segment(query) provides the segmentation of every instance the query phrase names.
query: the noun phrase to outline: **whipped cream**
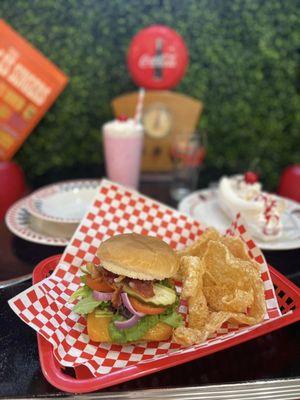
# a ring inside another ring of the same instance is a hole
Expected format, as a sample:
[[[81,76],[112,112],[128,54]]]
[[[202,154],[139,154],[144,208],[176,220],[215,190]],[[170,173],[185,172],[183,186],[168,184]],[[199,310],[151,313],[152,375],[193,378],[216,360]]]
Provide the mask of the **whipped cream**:
[[[262,187],[259,182],[251,183],[247,183],[242,175],[235,175],[231,177],[222,177],[220,181],[218,191],[219,203],[221,207],[230,218],[234,218],[239,211],[244,218],[248,228],[254,236],[265,241],[269,241],[274,240],[282,234],[282,225],[281,216],[284,210],[284,204],[271,194],[262,192]]]
[[[252,184],[247,183],[242,175],[237,175],[231,178],[230,179],[230,184],[234,192],[242,199],[249,201],[253,200],[258,197],[261,193],[262,188],[261,183],[257,182],[256,182]]]
[[[115,120],[108,122],[103,125],[103,131],[105,135],[107,135],[117,137],[125,137],[138,136],[143,135],[143,127],[140,123],[136,123],[134,119],[128,119],[125,121]]]

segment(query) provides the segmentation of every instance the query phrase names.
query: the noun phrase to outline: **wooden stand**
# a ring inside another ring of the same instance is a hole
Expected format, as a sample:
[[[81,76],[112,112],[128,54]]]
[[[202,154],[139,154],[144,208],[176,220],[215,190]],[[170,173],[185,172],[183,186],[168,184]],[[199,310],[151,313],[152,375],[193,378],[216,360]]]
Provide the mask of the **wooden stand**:
[[[179,93],[168,91],[158,91],[147,91],[145,95],[142,121],[145,131],[145,137],[142,164],[142,172],[167,172],[172,170],[172,163],[170,149],[172,141],[177,134],[184,134],[188,135],[192,134],[195,130],[203,109],[203,103],[188,96]],[[138,96],[138,92],[134,92],[119,96],[112,101],[113,110],[116,117],[123,113],[132,118],[135,112]]]

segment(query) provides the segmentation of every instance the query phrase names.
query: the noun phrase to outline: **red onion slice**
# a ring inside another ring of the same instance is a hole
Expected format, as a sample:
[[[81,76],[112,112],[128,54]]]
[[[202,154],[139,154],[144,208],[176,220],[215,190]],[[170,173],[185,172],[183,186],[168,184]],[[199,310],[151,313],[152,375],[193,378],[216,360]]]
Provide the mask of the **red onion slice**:
[[[123,292],[124,293],[121,293],[122,300],[125,307],[134,315],[138,317],[142,317],[146,315],[145,314],[141,312],[137,312],[133,307],[131,304],[127,293]]]
[[[93,293],[93,298],[94,296],[95,300],[100,301],[108,301],[112,299],[113,293],[109,293],[97,291],[94,290]]]
[[[141,319],[138,316],[134,315],[129,319],[124,321],[115,321],[114,323],[117,328],[121,330],[125,329],[130,328],[137,324],[137,322]]]

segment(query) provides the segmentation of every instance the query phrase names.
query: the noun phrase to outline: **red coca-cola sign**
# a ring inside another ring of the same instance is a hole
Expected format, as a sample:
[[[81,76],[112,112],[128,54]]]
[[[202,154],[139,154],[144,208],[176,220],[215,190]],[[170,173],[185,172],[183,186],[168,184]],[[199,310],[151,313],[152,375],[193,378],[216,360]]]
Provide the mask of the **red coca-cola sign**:
[[[184,76],[188,63],[188,50],[181,36],[175,31],[167,26],[159,25],[154,25],[140,31],[133,39],[128,50],[127,62],[129,71],[135,83],[139,86],[149,89],[169,89],[177,85]]]

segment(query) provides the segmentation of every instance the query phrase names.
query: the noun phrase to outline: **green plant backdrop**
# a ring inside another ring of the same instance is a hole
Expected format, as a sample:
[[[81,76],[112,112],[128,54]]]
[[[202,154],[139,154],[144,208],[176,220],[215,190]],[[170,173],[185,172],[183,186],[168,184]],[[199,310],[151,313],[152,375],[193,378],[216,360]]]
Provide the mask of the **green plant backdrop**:
[[[20,162],[32,184],[57,178],[57,173],[64,177],[78,176],[82,174],[98,175],[102,159],[100,126],[113,116],[109,103],[113,97],[134,88],[126,70],[125,60],[126,50],[133,35],[142,28],[154,23],[166,24],[175,29],[184,37],[190,52],[190,64],[186,75],[176,90],[183,92],[202,100],[205,104],[205,111],[200,125],[207,130],[209,141],[208,151],[200,187],[224,173],[230,173],[252,168],[260,171],[264,182],[269,189],[276,188],[280,172],[288,164],[300,161],[300,101],[299,97],[300,17],[299,3],[294,0],[67,0],[0,0],[0,15],[62,69],[70,78],[69,85],[18,153],[16,159]]]

